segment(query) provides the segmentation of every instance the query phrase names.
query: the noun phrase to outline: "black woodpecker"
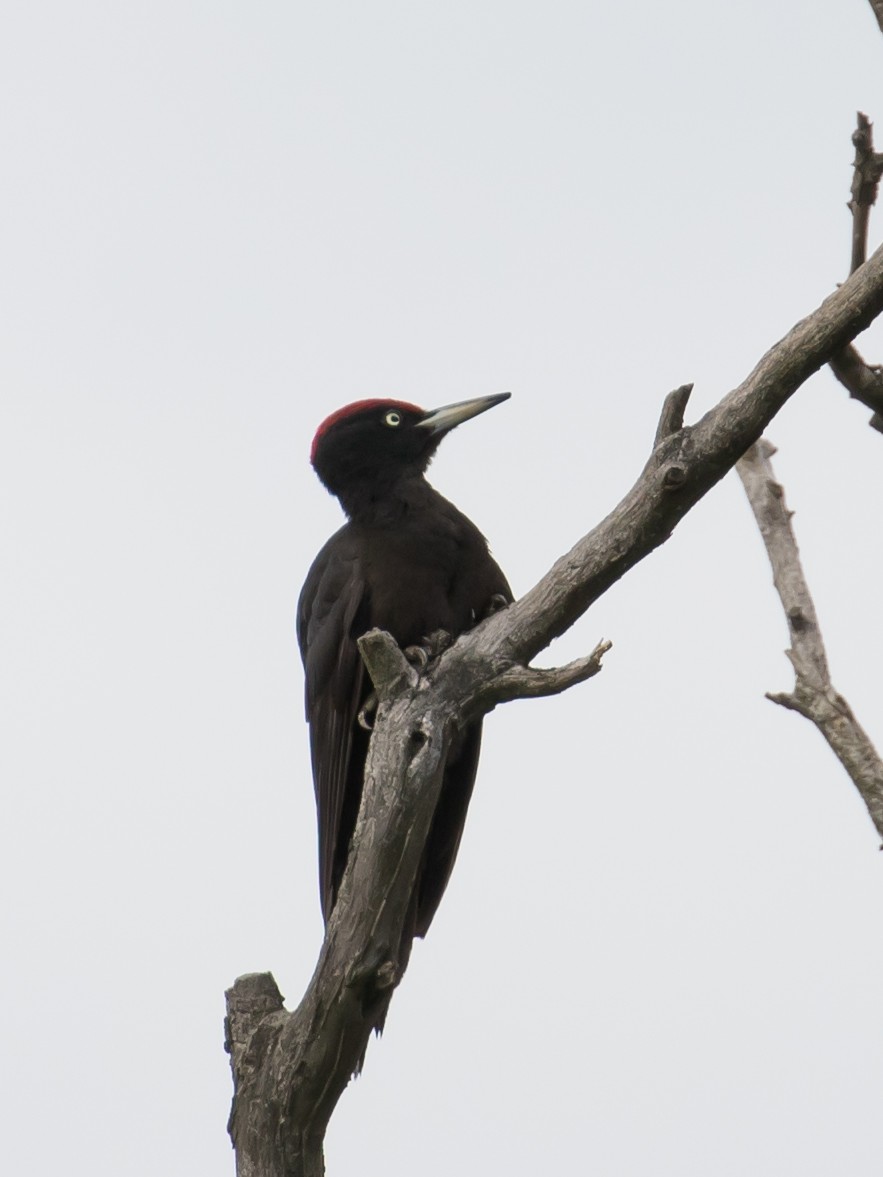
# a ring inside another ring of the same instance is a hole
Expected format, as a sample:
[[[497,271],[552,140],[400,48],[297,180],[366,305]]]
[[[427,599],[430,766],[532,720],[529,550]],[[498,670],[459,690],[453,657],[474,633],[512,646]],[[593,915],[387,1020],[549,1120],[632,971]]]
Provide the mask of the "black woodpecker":
[[[306,680],[306,704],[318,822],[320,891],[323,916],[327,923],[337,897],[358,812],[369,736],[358,720],[372,690],[355,641],[374,626],[389,632],[402,648],[419,644],[439,629],[455,638],[513,596],[505,577],[490,554],[486,540],[472,522],[432,488],[423,476],[442,438],[456,426],[507,399],[509,392],[426,411],[406,402],[378,399],[360,401],[340,409],[321,424],[312,443],[311,462],[323,485],[338,498],[348,519],[319,552],[308,574],[298,602],[297,631]],[[412,900],[406,936],[425,936],[450,877],[461,839],[480,753],[481,722],[464,729],[450,754]]]

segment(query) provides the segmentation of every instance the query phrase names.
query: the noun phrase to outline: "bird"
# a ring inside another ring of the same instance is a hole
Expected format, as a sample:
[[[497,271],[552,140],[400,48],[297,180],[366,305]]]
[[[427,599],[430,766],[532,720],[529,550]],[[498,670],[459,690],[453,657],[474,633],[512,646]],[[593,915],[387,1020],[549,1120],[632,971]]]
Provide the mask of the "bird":
[[[455,427],[510,398],[507,392],[459,402],[428,411],[408,402],[391,399],[363,399],[335,411],[321,423],[312,442],[310,461],[320,481],[339,501],[348,520],[323,546],[308,572],[297,606],[297,636],[305,673],[305,697],[318,825],[320,898],[325,924],[330,919],[348,858],[360,803],[370,732],[371,685],[356,640],[374,627],[387,631],[403,649],[426,646],[430,636],[442,631],[453,639],[514,598],[508,583],[477,526],[430,485],[424,474],[442,439]],[[479,759],[482,726],[480,719],[462,730],[452,746],[406,918],[401,955],[408,955],[412,938],[426,935],[446,888],[460,844]]]

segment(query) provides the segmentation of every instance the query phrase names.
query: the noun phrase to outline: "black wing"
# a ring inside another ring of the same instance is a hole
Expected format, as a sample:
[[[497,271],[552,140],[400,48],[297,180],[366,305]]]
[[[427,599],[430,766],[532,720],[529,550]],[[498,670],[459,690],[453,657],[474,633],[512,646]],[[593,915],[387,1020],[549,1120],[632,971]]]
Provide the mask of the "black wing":
[[[367,745],[367,735],[357,726],[356,717],[366,691],[365,672],[355,639],[366,631],[367,589],[360,575],[354,540],[348,526],[342,527],[323,547],[310,569],[298,603],[297,626],[299,644],[305,671],[306,716],[310,726],[310,742],[318,821],[320,888],[323,915],[327,922],[334,903],[358,809],[365,751],[353,757],[355,741]]]

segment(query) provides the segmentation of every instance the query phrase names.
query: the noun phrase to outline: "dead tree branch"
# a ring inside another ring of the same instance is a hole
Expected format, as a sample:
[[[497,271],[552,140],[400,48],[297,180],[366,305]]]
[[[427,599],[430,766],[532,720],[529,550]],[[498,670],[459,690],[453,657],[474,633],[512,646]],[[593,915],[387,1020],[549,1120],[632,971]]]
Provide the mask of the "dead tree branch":
[[[876,200],[883,167],[883,156],[873,150],[873,127],[866,115],[858,111],[856,129],[852,137],[855,153],[851,198],[848,206],[853,217],[852,247],[850,273],[854,273],[865,262],[867,251],[867,239],[870,210]],[[872,410],[871,426],[883,432],[883,373],[878,365],[868,365],[851,342],[843,351],[833,356],[830,362],[831,370],[853,397]],[[881,8],[872,0],[879,21]]]
[[[857,112],[857,127],[852,137],[855,153],[851,199],[848,206],[853,216],[853,234],[850,273],[854,272],[867,259],[867,240],[870,210],[876,201],[881,175],[883,171],[883,157],[873,151],[873,127],[867,116],[861,112]]]
[[[530,661],[626,572],[668,538],[685,514],[725,475],[804,381],[843,348],[883,310],[883,247],[826,300],[768,351],[744,382],[692,426],[682,425],[688,390],[681,389],[666,400],[654,450],[637,481],[620,503],[522,598],[460,638],[417,679],[381,638],[364,644],[380,702],[368,757],[362,801],[353,847],[312,980],[296,1011],[281,1010],[272,977],[240,979],[228,993],[228,1032],[236,1091],[230,1125],[240,1177],[316,1177],[323,1172],[322,1142],[334,1105],[363,1058],[370,1034],[401,978],[397,965],[407,906],[438,796],[447,750],[458,727],[506,700],[563,688],[596,672],[603,649],[559,672],[530,670]]]
[[[683,426],[685,414],[688,402],[693,389],[693,384],[689,383],[681,386],[668,394],[664,402],[654,441],[654,449],[664,440],[680,431]]]
[[[798,712],[817,726],[846,770],[859,792],[879,834],[883,837],[883,763],[870,740],[855,718],[847,702],[835,689],[831,681],[821,632],[812,599],[803,572],[789,512],[786,507],[783,488],[775,480],[771,460],[776,448],[762,438],[739,461],[737,468],[763,539],[773,571],[774,583],[784,609],[792,645],[787,654],[794,668],[796,680],[793,692],[766,695],[774,702]]]

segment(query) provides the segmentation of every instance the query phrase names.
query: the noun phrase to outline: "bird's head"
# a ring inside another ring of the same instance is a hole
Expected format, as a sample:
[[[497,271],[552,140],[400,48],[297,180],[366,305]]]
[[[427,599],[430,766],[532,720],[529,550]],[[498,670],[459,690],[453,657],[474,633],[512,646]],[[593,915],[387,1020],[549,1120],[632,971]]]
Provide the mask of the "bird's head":
[[[334,494],[339,496],[357,488],[381,488],[407,476],[419,476],[425,471],[442,438],[459,424],[508,399],[509,392],[452,404],[435,410],[426,411],[410,403],[388,399],[362,400],[346,406],[329,416],[319,427],[312,443],[311,462],[322,483]]]

